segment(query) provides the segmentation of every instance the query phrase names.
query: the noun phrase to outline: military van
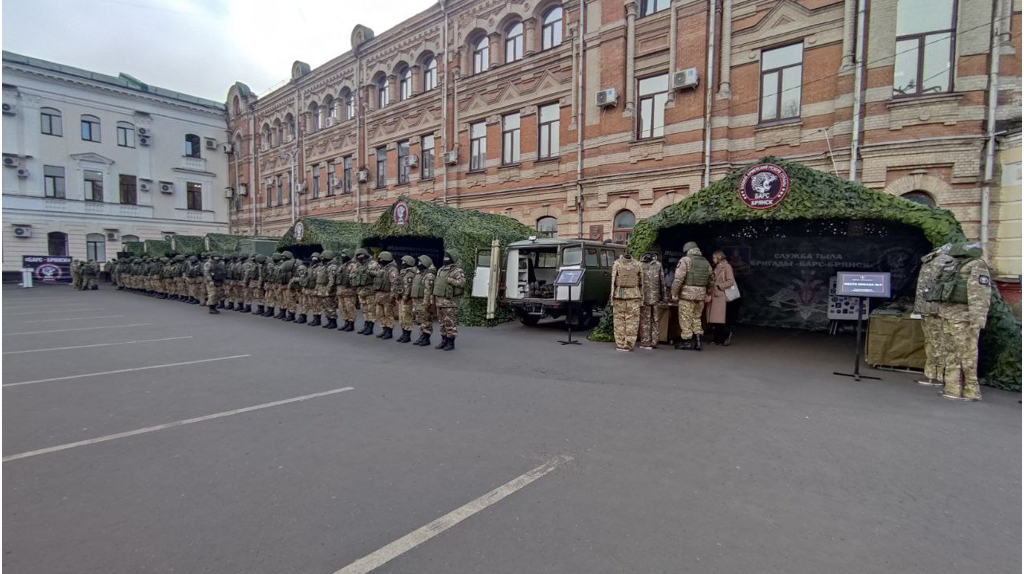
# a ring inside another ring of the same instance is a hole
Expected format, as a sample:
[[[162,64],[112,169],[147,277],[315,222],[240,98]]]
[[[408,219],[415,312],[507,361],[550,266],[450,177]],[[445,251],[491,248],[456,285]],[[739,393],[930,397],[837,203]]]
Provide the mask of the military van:
[[[587,328],[593,325],[595,317],[602,313],[609,300],[613,262],[626,251],[625,245],[588,240],[541,238],[531,239],[510,243],[502,255],[498,249],[477,251],[472,296],[489,298],[489,308],[493,308],[494,300],[511,309],[517,319],[525,325],[536,325],[542,318],[565,318],[575,326]],[[571,312],[569,287],[553,285],[561,269],[586,269],[581,286],[571,288]],[[494,258],[500,259],[498,269],[491,267]],[[493,280],[499,281],[496,289],[492,285]]]

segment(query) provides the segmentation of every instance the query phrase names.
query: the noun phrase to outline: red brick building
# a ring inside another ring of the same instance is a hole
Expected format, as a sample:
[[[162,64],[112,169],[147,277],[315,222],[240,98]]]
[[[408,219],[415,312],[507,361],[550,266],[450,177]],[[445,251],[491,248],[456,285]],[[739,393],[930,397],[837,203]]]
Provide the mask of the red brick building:
[[[378,35],[359,25],[352,33],[352,49],[314,70],[296,61],[288,84],[258,99],[240,82],[228,91],[229,126],[233,143],[234,230],[280,236],[298,215],[369,222],[401,195],[512,216],[544,233],[624,240],[634,222],[680,200],[737,167],[765,155],[780,156],[863,182],[868,186],[952,209],[971,238],[989,237],[1000,216],[999,205],[985,207],[990,185],[1000,168],[988,158],[1005,126],[1021,124],[1021,9],[1019,0],[588,0],[447,0]]]

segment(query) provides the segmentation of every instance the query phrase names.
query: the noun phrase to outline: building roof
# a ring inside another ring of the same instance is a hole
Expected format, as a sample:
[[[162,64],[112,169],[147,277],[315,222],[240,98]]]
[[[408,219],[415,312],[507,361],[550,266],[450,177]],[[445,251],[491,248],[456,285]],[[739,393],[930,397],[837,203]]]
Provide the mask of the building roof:
[[[116,77],[98,73],[26,56],[3,50],[2,60],[6,63],[17,64],[100,83],[114,86],[124,89],[189,104],[221,111],[226,109],[225,104],[175,91],[146,84],[131,76],[122,72]]]

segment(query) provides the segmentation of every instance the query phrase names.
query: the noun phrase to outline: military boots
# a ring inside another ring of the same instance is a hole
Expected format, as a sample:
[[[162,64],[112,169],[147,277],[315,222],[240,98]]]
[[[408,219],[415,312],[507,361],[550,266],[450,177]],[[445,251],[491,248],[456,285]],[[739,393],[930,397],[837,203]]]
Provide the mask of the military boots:
[[[313,327],[322,325],[321,324],[321,316],[318,314],[314,314],[313,317],[312,322],[311,320],[307,325]]]

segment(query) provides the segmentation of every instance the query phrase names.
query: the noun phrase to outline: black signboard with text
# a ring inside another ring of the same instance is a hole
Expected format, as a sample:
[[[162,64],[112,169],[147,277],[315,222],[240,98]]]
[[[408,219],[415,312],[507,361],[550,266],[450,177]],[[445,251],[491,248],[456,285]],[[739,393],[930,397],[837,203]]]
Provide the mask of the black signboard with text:
[[[845,296],[880,298],[891,298],[891,277],[889,272],[844,272],[837,272],[836,295]]]
[[[34,282],[48,284],[67,283],[71,283],[71,257],[51,256],[29,256],[27,255],[22,257],[23,261],[23,268],[29,268],[33,269],[33,276]]]

